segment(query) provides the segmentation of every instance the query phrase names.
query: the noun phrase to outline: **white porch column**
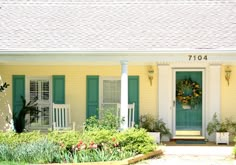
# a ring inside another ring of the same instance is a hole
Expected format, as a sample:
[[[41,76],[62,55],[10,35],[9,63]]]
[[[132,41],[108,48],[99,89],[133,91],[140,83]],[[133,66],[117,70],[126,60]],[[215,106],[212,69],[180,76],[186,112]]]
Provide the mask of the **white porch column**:
[[[221,94],[221,65],[219,64],[213,64],[209,66],[208,75],[206,76],[207,78],[207,88],[208,90],[206,92],[206,104],[207,108],[206,113],[206,119],[205,128],[206,128],[208,123],[212,118],[215,112],[220,119],[221,115],[220,113],[221,105],[221,98],[220,100]],[[214,136],[210,136],[212,137],[209,137],[209,140],[215,141],[215,137]],[[206,133],[207,135],[207,130]]]
[[[170,129],[172,131],[173,120],[172,118],[173,112],[172,101],[173,103],[172,96],[172,79],[171,68],[169,65],[165,64],[162,64],[158,65],[158,107],[159,115],[158,117],[164,121]]]
[[[121,101],[120,116],[123,122],[121,124],[121,129],[123,130],[128,128],[128,61],[121,61],[121,73],[122,71],[121,76]]]

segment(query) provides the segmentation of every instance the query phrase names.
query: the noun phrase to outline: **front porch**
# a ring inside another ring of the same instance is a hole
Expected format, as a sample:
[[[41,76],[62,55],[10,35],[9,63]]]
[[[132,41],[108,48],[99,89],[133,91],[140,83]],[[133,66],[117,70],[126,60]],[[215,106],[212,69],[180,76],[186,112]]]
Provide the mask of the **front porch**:
[[[235,84],[234,73],[235,67],[233,62],[231,66],[232,72],[229,86],[225,78],[225,68],[229,63],[230,56],[226,56],[226,61],[216,65],[213,61],[205,62],[182,62],[183,58],[177,62],[165,62],[163,65],[158,62],[135,62],[131,59],[123,61],[121,60],[115,62],[111,60],[111,64],[105,63],[102,66],[101,63],[94,65],[90,63],[75,65],[63,65],[59,62],[52,65],[22,65],[27,63],[21,63],[9,65],[1,65],[2,75],[2,80],[8,82],[11,86],[1,102],[1,106],[6,108],[5,116],[15,108],[10,109],[14,104],[14,97],[11,93],[17,88],[19,97],[22,93],[29,101],[30,95],[30,85],[31,80],[35,81],[47,80],[49,95],[48,100],[50,108],[55,99],[64,104],[70,104],[71,114],[71,121],[76,123],[75,129],[81,129],[85,120],[90,116],[97,113],[97,110],[110,101],[112,101],[108,99],[113,98],[115,102],[125,105],[125,110],[127,105],[135,102],[135,124],[139,124],[139,117],[143,114],[151,114],[158,118],[162,118],[172,133],[175,138],[176,132],[175,105],[176,101],[175,88],[175,79],[174,74],[176,70],[190,71],[194,70],[198,70],[203,73],[202,116],[202,122],[200,136],[204,137],[210,140],[214,140],[214,137],[208,137],[206,131],[206,125],[216,111],[222,118],[229,116],[235,118],[234,111],[235,103],[233,100],[236,89],[233,84]],[[14,75],[21,75],[21,85],[17,87],[13,80]],[[59,76],[58,82],[62,82],[60,88],[56,86],[54,78]],[[150,83],[150,77],[149,68],[153,68],[152,81]],[[52,124],[50,120],[46,128],[50,128]],[[105,92],[112,87],[111,93],[105,93]],[[3,122],[2,129],[7,128]],[[49,114],[53,111],[49,108]],[[136,60],[141,58],[138,55]],[[55,91],[60,92],[56,95]],[[208,55],[210,57],[217,57]]]

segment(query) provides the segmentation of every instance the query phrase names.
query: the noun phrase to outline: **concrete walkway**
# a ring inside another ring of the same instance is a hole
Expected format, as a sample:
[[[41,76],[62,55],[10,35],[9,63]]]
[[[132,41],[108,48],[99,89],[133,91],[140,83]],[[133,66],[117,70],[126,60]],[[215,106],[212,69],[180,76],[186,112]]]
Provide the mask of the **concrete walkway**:
[[[232,153],[233,149],[233,146],[166,146],[162,148],[164,149],[164,154],[159,158],[155,158],[147,160],[137,163],[137,165],[236,165],[236,161]]]

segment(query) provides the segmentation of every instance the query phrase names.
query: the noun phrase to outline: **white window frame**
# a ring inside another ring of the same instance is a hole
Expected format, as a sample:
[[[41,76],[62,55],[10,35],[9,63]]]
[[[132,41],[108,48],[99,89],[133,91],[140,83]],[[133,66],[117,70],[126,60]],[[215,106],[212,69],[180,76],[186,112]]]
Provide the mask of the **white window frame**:
[[[121,78],[119,77],[114,77],[106,76],[103,76],[99,77],[99,92],[100,90],[99,95],[99,108],[101,109],[102,108],[104,103],[103,102],[103,81],[106,80],[120,80],[121,82]]]
[[[53,93],[52,88],[52,77],[50,76],[28,76],[26,77],[25,90],[26,90],[25,93],[25,97],[27,104],[30,100],[30,81],[33,80],[48,80],[49,82],[49,125],[41,125],[33,126],[29,125],[29,129],[42,129],[46,128],[46,129],[50,127],[52,124],[52,118],[51,114],[52,110],[52,97]]]

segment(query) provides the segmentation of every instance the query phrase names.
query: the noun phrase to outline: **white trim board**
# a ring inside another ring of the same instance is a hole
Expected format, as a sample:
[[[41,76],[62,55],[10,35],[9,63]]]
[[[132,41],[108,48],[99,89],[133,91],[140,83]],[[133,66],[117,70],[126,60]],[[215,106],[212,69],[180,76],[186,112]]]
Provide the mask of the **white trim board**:
[[[198,64],[236,64],[236,53],[226,53],[228,52],[222,53],[190,53],[192,52],[184,53],[147,53],[149,52],[143,53],[120,53],[116,52],[106,53],[75,53],[60,52],[56,53],[45,52],[32,54],[28,53],[23,54],[23,53],[7,53],[0,52],[0,64],[5,65],[36,65],[34,64],[43,65],[88,65],[92,64],[105,65],[115,64],[119,65],[121,60],[122,61],[124,60],[129,62],[129,64],[138,64],[157,63],[164,64],[175,63]],[[207,56],[207,58],[203,57]]]

